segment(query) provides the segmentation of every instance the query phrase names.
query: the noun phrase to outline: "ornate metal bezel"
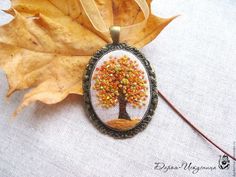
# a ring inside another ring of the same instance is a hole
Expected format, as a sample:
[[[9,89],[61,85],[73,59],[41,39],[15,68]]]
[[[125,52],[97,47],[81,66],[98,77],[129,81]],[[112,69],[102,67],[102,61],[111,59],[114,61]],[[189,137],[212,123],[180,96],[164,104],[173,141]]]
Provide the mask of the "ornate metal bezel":
[[[139,50],[124,43],[119,43],[117,44],[108,44],[104,47],[99,50],[92,56],[86,69],[83,82],[84,98],[86,109],[89,116],[90,121],[94,124],[99,131],[105,134],[107,134],[115,138],[129,138],[144,130],[149,122],[150,122],[153,115],[157,106],[158,100],[157,86],[155,73],[151,67],[149,62]],[[122,131],[116,130],[111,128],[104,124],[96,114],[92,105],[90,97],[90,91],[91,77],[96,65],[97,61],[104,55],[110,52],[111,52],[115,50],[125,50],[132,53],[133,54],[139,59],[144,66],[148,75],[149,79],[150,87],[150,101],[149,106],[145,114],[140,122],[133,128],[128,130]]]

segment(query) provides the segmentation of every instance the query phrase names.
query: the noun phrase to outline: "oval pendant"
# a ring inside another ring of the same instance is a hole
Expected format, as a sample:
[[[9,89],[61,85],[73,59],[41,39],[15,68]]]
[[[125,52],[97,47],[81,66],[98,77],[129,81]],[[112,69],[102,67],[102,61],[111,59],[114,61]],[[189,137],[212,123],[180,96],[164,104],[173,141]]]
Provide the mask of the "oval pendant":
[[[155,74],[148,61],[140,51],[133,47],[131,47],[124,43],[113,44],[109,44],[98,51],[91,58],[86,70],[83,87],[84,89],[84,94],[85,102],[90,119],[99,130],[116,138],[127,138],[133,136],[144,129],[151,119],[151,117],[154,113],[158,100],[156,80]]]

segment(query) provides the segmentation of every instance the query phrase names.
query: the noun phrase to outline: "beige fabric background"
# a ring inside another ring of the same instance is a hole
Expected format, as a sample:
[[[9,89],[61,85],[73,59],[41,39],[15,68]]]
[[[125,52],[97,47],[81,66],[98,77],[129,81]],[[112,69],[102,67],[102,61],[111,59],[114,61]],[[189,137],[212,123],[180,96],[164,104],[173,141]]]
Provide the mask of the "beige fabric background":
[[[88,120],[82,105],[82,99],[78,96],[71,96],[61,103],[50,106],[37,103],[24,110],[18,117],[17,121],[9,124],[9,118],[23,96],[23,92],[14,94],[8,102],[4,99],[7,89],[7,81],[2,70],[0,74],[0,157],[0,177],[7,177],[145,177],[154,177],[158,176],[169,177],[189,177],[193,176],[204,177],[233,177],[233,161],[230,160],[230,170],[219,170],[218,163],[220,152],[204,140],[182,121],[161,99],[156,113],[147,129],[133,138],[126,140],[117,140],[99,133]],[[155,14],[166,17],[181,14],[178,18],[165,29],[158,38],[142,49],[146,56],[156,68],[159,81],[159,87],[186,115],[190,117],[192,122],[197,125],[208,135],[229,152],[233,154],[233,143],[236,139],[236,24],[236,0],[154,0],[152,6]],[[200,170],[196,175],[188,170],[179,169],[166,172],[154,170],[155,162],[163,162],[167,165],[180,165],[182,161],[191,162],[193,166],[216,166],[217,170]],[[0,13],[0,23],[2,24],[8,18]],[[0,0],[0,8],[5,4],[6,0]]]

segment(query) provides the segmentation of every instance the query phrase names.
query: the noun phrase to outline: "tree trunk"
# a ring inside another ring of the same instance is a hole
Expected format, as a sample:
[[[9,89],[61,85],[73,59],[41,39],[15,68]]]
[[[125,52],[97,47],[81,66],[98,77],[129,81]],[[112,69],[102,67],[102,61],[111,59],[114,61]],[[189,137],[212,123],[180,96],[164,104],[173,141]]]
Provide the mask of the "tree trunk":
[[[119,104],[119,114],[118,119],[122,119],[131,120],[129,115],[128,114],[126,110],[127,100],[126,102],[125,97],[123,93],[121,91],[120,94],[118,98]]]

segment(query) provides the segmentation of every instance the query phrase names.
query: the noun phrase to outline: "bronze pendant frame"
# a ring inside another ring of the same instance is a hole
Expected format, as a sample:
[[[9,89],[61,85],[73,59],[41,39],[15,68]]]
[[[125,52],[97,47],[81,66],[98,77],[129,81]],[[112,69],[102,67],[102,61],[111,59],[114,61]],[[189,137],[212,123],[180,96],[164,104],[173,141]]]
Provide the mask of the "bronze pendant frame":
[[[157,85],[155,72],[153,70],[149,62],[145,57],[139,50],[124,43],[111,43],[113,44],[108,44],[104,47],[97,51],[91,58],[88,65],[87,66],[83,81],[84,99],[85,104],[88,115],[89,113],[89,118],[90,120],[101,133],[107,134],[115,138],[119,138],[119,139],[132,137],[146,128],[148,123],[150,122],[153,115],[157,106],[158,100]],[[150,100],[148,108],[145,114],[139,123],[134,127],[128,130],[117,130],[110,127],[101,121],[101,120],[96,114],[93,107],[91,102],[90,91],[92,73],[93,73],[97,62],[100,59],[106,54],[116,50],[124,50],[129,52],[135,55],[141,62],[145,68],[146,71],[148,76],[150,87]]]

